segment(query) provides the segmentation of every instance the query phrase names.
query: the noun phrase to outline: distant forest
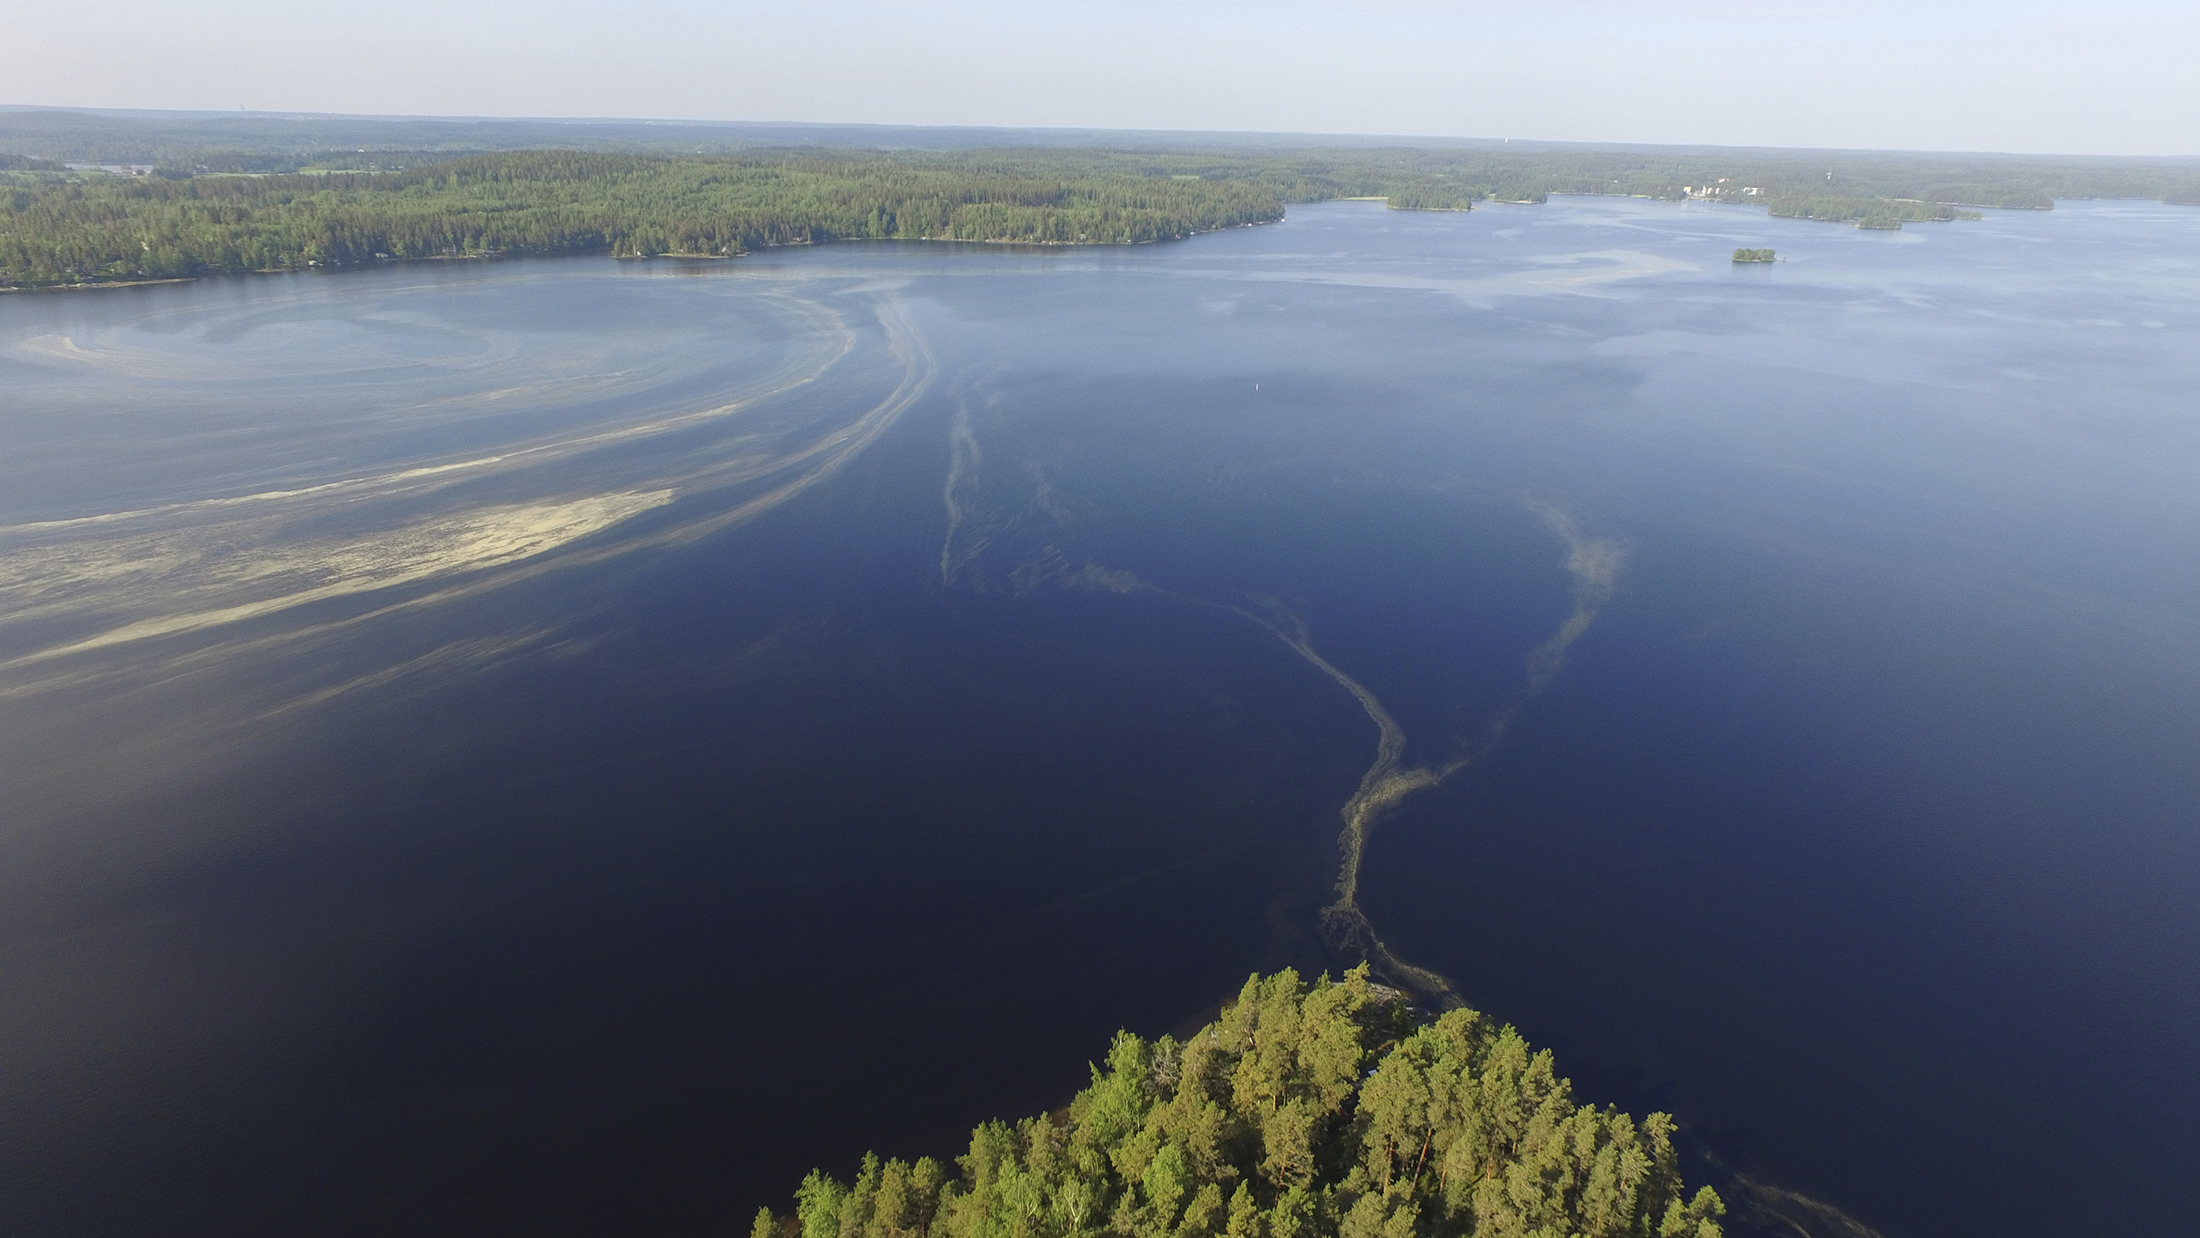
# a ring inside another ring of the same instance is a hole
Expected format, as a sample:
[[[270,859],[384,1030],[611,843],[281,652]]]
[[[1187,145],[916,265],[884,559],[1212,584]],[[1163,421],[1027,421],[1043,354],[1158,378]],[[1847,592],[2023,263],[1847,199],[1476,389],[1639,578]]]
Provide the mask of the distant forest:
[[[910,239],[1065,245],[1142,243],[1279,219],[1290,203],[1376,197],[1399,209],[1470,209],[1477,201],[1544,202],[1553,194],[1601,194],[1761,205],[1775,215],[1882,227],[1976,216],[1976,208],[2049,209],[2056,198],[2117,197],[2200,203],[2200,163],[2159,160],[2091,160],[1669,148],[1604,149],[1523,143],[1291,146],[1276,138],[1203,148],[1181,139],[1139,149],[1108,145],[1157,135],[1066,133],[1051,145],[1004,146],[993,131],[783,126],[690,126],[611,122],[396,121],[353,118],[147,118],[49,111],[0,111],[0,286],[35,287],[427,258],[570,253],[730,256],[764,247],[852,239]],[[964,147],[879,149],[876,142],[919,139]],[[757,137],[814,139],[810,146],[755,145]],[[565,149],[497,149],[512,142]]]
[[[7,186],[0,230],[0,279],[22,285],[355,264],[394,259],[589,252],[728,256],[759,248],[857,237],[1074,244],[1133,243],[1280,218],[1283,208],[1271,191],[1244,181],[1186,180],[989,160],[910,160],[864,153],[677,158],[579,152],[524,152],[460,157],[397,171],[182,177],[70,176]]]
[[[1059,1113],[979,1126],[953,1172],[936,1161],[865,1158],[851,1183],[815,1171],[799,1186],[790,1215],[758,1214],[751,1238],[1543,1238],[1720,1238],[1724,1205],[1709,1187],[1687,1195],[1678,1171],[1671,1118],[1657,1113],[1640,1122],[1614,1110],[1578,1103],[1547,1052],[1533,1051],[1514,1030],[1463,1008],[1424,1022],[1395,993],[1370,985],[1363,965],[1338,982],[1303,983],[1293,972],[1252,979],[1218,1019],[1181,1042],[1120,1034],[1089,1086]]]

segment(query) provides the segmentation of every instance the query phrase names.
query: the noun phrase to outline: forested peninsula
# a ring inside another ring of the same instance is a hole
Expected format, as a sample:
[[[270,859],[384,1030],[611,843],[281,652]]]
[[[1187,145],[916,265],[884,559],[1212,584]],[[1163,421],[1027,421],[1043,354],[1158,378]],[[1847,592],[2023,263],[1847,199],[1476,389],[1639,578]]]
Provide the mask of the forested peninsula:
[[[0,282],[30,285],[354,264],[397,259],[603,252],[629,256],[729,256],[764,247],[853,239],[907,239],[1066,244],[1134,244],[1281,218],[1283,206],[1272,191],[1251,183],[1115,173],[1093,168],[1032,168],[1011,160],[927,161],[863,154],[788,154],[747,157],[687,157],[548,151],[467,156],[394,171],[222,176],[80,178],[9,187],[0,230]]]
[[[789,1215],[759,1212],[751,1238],[1720,1238],[1723,1205],[1711,1188],[1685,1192],[1666,1114],[1638,1122],[1615,1110],[1577,1103],[1546,1051],[1533,1051],[1514,1030],[1463,1008],[1425,1022],[1396,993],[1371,984],[1364,964],[1338,981],[1303,982],[1293,971],[1251,980],[1219,1018],[1181,1042],[1120,1033],[1091,1083],[1061,1112],[979,1126],[952,1171],[937,1161],[864,1158],[852,1183],[814,1171],[800,1186]]]
[[[153,119],[60,111],[0,109],[0,287],[32,288],[423,259],[585,253],[729,257],[764,247],[866,238],[1081,246],[1143,243],[1280,219],[1290,204],[1346,198],[1379,198],[1395,209],[1464,210],[1483,200],[1536,204],[1560,193],[1718,202],[1871,228],[1978,217],[1976,208],[2051,209],[2057,197],[2130,197],[2200,203],[2200,163],[1691,148],[1595,148],[1553,144],[1305,145],[1241,134],[1234,146],[1150,134],[620,123],[461,122],[331,118]],[[880,142],[973,142],[979,138],[1030,143],[929,148]]]

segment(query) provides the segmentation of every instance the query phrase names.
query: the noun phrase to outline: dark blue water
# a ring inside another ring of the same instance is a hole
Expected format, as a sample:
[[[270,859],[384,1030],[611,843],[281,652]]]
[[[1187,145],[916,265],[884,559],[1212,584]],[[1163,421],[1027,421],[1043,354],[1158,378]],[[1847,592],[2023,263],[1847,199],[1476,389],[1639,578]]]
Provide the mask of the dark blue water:
[[[1432,216],[1344,203],[1181,244],[1099,253],[852,244],[709,265],[578,260],[272,277],[0,302],[0,1226],[16,1233],[719,1233],[864,1150],[953,1153],[972,1121],[1059,1103],[1119,1024],[1158,1033],[1199,1017],[1253,969],[1349,965],[1333,931],[1341,818],[1392,724],[1397,768],[1444,774],[1371,821],[1356,906],[1394,955],[1553,1047],[1585,1096],[1680,1116],[1697,1172],[1727,1183],[1747,1232],[1921,1235],[2176,1232],[2200,1205],[2200,901],[2200,213],[2108,203],[1877,234],[1723,208],[1579,199]],[[1734,268],[1736,245],[1775,245],[1788,262]]]

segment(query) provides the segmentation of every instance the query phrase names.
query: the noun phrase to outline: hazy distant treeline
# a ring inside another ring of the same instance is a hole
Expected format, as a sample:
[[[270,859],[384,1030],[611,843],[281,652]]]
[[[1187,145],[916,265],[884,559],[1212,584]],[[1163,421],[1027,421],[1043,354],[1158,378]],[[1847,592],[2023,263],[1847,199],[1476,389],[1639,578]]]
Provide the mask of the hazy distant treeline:
[[[763,247],[853,239],[913,239],[1073,245],[1142,243],[1282,218],[1285,202],[1396,194],[1394,205],[1466,209],[1479,193],[1468,181],[1370,159],[1257,160],[1238,156],[1151,156],[1061,151],[901,153],[814,150],[685,157],[566,151],[517,152],[438,159],[399,169],[220,175],[164,168],[145,176],[17,171],[0,179],[0,283],[29,286],[446,257],[603,252],[625,255],[733,255]]]
[[[575,152],[530,152],[457,158],[399,171],[165,178],[65,177],[9,186],[0,223],[0,277],[16,285],[152,277],[451,256],[571,253],[731,255],[762,247],[857,237],[1087,244],[1144,242],[1280,218],[1283,208],[1272,192],[1253,184],[1063,170],[1054,175],[1005,163],[918,163],[877,155],[676,158]]]
[[[953,1172],[937,1162],[865,1159],[852,1183],[814,1172],[801,1186],[792,1216],[758,1215],[751,1238],[1720,1238],[1723,1204],[1709,1188],[1687,1195],[1678,1172],[1670,1118],[1658,1113],[1640,1122],[1611,1109],[1578,1103],[1546,1052],[1535,1052],[1511,1029],[1462,1009],[1422,1026],[1389,994],[1371,988],[1361,967],[1338,983],[1303,984],[1293,972],[1249,981],[1233,1006],[1183,1042],[1121,1034],[1092,1083],[1061,1113],[979,1126]]]
[[[383,169],[461,155],[552,149],[663,155],[747,154],[775,150],[930,153],[1019,150],[1071,155],[1134,151],[1160,157],[1200,155],[1289,164],[1326,159],[1338,165],[1401,165],[1472,182],[1500,198],[1532,198],[1539,194],[1624,192],[1670,197],[1682,186],[1756,187],[1770,191],[1992,207],[2044,207],[2055,198],[2126,198],[2200,201],[2200,160],[1650,146],[1607,147],[1522,141],[1321,137],[1316,135],[854,125],[96,112],[0,108],[0,155],[31,156],[57,163],[166,165],[171,169],[268,173],[333,167]]]
[[[236,173],[165,161],[144,176],[68,170],[51,156],[0,155],[0,285],[20,287],[459,256],[577,253],[731,255],[763,247],[849,239],[920,239],[1049,244],[1134,244],[1280,218],[1287,204],[1350,197],[1380,197],[1399,209],[1467,209],[1482,199],[1539,203],[1555,193],[1703,199],[1768,208],[1773,214],[1882,227],[1971,216],[1975,207],[2046,209],[2059,197],[2140,197],[2200,202],[2200,165],[2142,161],[2077,163],[1998,157],[1544,148],[1107,149],[1059,146],[942,151],[783,149],[684,155],[562,149],[468,154],[393,150],[273,154],[229,161],[286,165],[297,170]],[[0,112],[0,139],[26,114]]]

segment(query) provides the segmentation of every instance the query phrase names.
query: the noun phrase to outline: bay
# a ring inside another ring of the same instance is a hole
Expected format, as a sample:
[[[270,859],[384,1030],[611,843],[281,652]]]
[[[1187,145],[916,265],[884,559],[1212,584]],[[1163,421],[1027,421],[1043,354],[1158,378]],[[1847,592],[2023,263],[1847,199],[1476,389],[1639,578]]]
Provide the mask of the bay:
[[[1351,203],[1295,208],[1286,223],[1122,251],[846,244],[711,264],[582,259],[414,266],[0,300],[0,1229],[13,1233],[723,1232],[865,1150],[953,1155],[971,1122],[1058,1105],[1119,1025],[1155,1034],[1199,1018],[1253,970],[1356,962],[1340,923],[1555,1050],[1584,1097],[1671,1111],[1748,1226],[2026,1234],[2173,1229],[2194,1207],[2200,777],[2199,215],[2153,204],[2084,203],[1879,234],[1707,205],[1560,199],[1432,215]],[[1431,784],[1368,819],[1352,920],[1334,915],[1343,811],[1382,754],[1375,710]],[[1734,266],[1742,246],[1775,246],[1785,262]]]

